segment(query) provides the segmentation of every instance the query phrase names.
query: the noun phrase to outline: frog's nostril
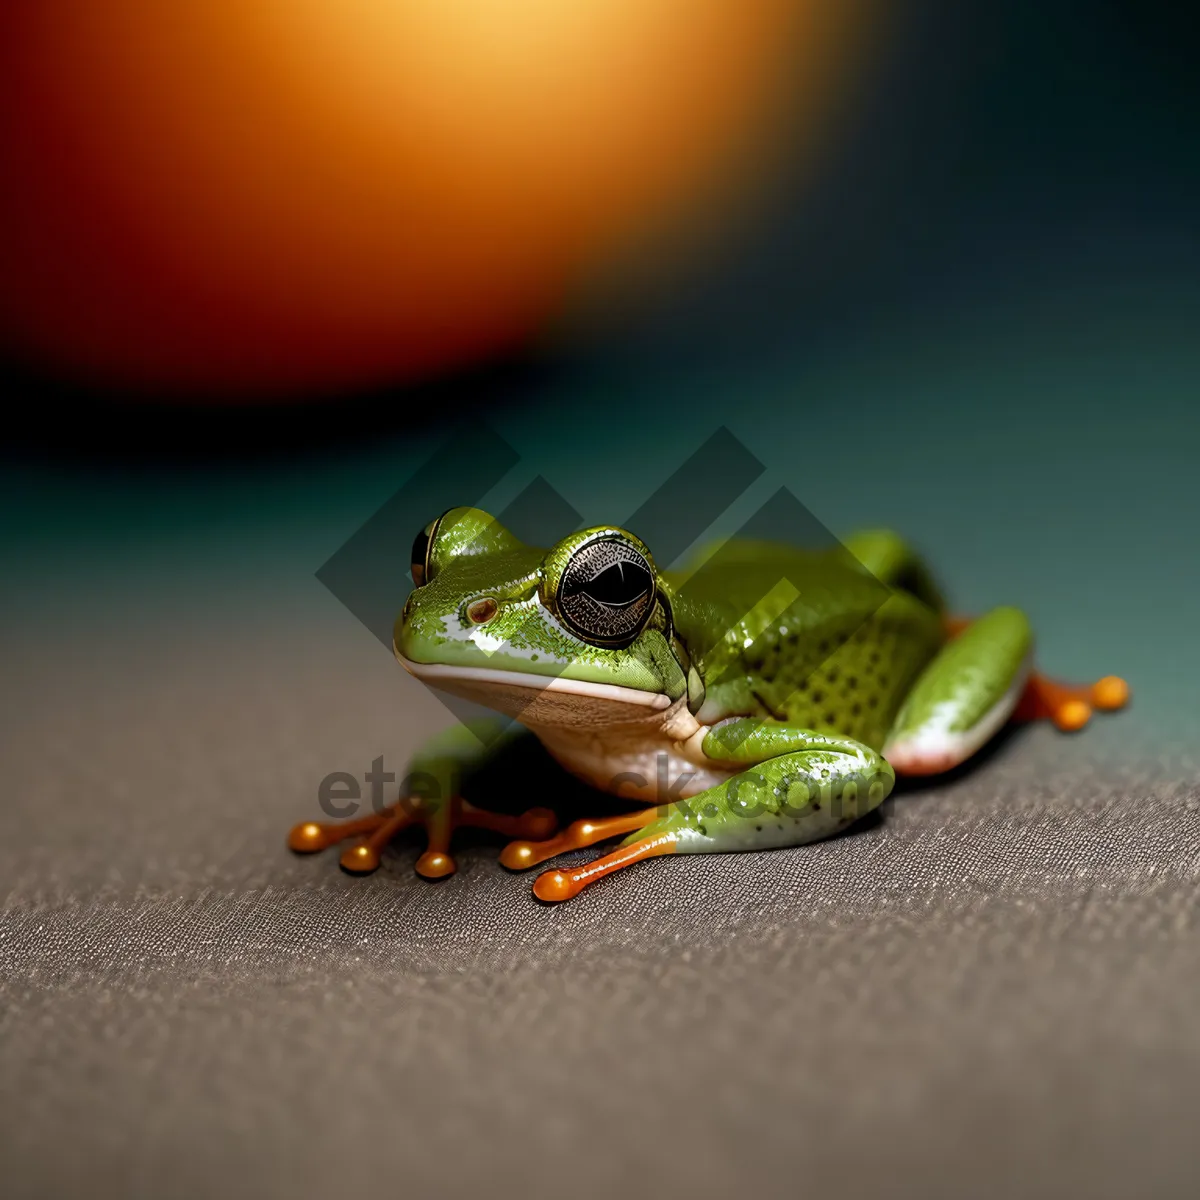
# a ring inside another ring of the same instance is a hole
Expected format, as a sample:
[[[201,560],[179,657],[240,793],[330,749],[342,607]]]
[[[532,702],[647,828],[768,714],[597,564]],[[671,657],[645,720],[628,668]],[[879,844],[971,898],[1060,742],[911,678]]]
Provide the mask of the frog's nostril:
[[[484,624],[492,619],[498,611],[498,604],[496,600],[490,597],[486,597],[469,604],[466,611],[469,620],[476,625]]]

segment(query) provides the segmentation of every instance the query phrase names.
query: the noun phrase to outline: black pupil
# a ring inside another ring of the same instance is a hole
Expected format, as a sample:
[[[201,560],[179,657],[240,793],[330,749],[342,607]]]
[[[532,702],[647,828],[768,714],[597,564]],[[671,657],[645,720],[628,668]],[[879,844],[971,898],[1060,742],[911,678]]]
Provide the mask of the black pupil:
[[[632,548],[614,539],[602,539],[582,546],[567,566],[558,594],[559,614],[573,630],[586,639],[605,645],[625,645],[635,639],[654,610],[655,580],[648,562]]]
[[[417,535],[413,543],[411,561],[414,578],[419,584],[424,582],[424,578],[430,540],[428,529],[422,529]]]
[[[625,561],[613,563],[591,580],[583,583],[578,589],[598,602],[610,606],[624,606],[632,603],[650,591],[650,575],[641,565]]]

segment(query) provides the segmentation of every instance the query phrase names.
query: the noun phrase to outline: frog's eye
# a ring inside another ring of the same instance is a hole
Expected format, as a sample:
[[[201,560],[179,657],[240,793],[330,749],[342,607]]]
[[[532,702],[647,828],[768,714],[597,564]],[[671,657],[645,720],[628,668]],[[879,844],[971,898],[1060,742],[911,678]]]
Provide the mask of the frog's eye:
[[[570,558],[563,572],[557,591],[556,608],[563,622],[582,639],[599,645],[618,647],[630,644],[644,628],[653,610],[656,588],[654,572],[646,557],[630,544],[617,538],[602,538],[582,544]]]
[[[411,559],[411,574],[415,585],[422,588],[430,579],[430,553],[442,518],[440,516],[418,533],[413,543]]]

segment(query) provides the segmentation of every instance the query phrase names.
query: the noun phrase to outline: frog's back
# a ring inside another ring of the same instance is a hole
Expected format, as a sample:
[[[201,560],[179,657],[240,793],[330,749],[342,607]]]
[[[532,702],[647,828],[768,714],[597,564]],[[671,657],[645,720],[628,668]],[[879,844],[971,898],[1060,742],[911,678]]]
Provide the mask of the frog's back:
[[[782,546],[743,543],[722,552],[719,569],[702,570],[678,588],[683,599],[681,629],[690,646],[699,646],[708,694],[702,716],[708,722],[732,716],[755,716],[852,737],[879,749],[906,694],[943,642],[941,615],[906,591],[889,589],[864,570],[844,551],[805,552]],[[688,624],[699,634],[689,638]]]

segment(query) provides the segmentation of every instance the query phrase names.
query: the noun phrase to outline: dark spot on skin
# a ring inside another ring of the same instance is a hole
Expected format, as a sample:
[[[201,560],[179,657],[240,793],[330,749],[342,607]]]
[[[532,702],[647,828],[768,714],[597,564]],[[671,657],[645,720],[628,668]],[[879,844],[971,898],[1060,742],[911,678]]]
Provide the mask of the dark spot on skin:
[[[827,713],[824,718],[826,723],[827,724],[831,725],[835,724],[836,720],[835,714]]]
[[[847,687],[850,689],[856,689],[858,686],[858,678],[855,676],[850,676],[847,680]]]
[[[878,701],[877,697],[873,696],[868,699],[868,707],[874,709],[878,706]]]
[[[818,645],[818,652],[822,654],[827,654],[831,648],[828,640],[821,640]]]
[[[851,711],[852,715],[856,717],[860,716],[862,711],[862,707],[860,703],[856,703],[852,705]]]
[[[757,825],[756,828],[756,832],[761,832],[763,831],[763,827],[761,825]]]
[[[821,807],[819,801],[813,801],[812,806],[814,811],[820,811]]]
[[[752,689],[751,693],[763,710],[779,721],[786,722],[788,713],[780,711],[772,706],[756,689]]]
[[[812,697],[813,703],[818,705],[821,704],[824,698],[824,693],[819,690],[813,692]]]

